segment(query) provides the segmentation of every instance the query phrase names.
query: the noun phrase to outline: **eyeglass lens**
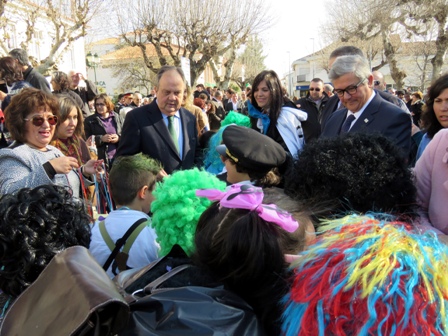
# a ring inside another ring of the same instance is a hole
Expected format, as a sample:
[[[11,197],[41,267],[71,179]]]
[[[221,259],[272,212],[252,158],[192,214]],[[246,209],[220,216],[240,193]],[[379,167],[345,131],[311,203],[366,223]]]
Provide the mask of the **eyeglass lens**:
[[[32,124],[35,126],[39,127],[43,124],[46,119],[51,126],[52,124],[52,126],[57,124],[57,120],[58,120],[56,116],[51,116],[45,119],[45,118],[40,116],[36,116],[32,118]]]
[[[322,89],[319,88],[311,88],[308,90],[312,91],[316,91],[318,92]]]

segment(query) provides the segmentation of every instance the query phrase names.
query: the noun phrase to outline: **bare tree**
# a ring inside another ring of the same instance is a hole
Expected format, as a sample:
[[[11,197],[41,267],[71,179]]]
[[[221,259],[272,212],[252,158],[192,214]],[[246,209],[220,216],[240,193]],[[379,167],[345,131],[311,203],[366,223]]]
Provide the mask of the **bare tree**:
[[[126,62],[119,62],[115,64],[110,66],[113,70],[113,77],[120,79],[120,86],[123,91],[127,91],[136,88],[138,88],[139,91],[149,93],[152,88],[156,82],[156,75],[146,67],[142,59],[135,59],[133,62],[124,61]],[[154,62],[158,62],[155,59]]]
[[[248,41],[243,52],[238,55],[235,70],[233,73],[232,80],[243,90],[246,83],[252,83],[256,76],[262,71],[266,69],[264,62],[266,57],[263,53],[263,45],[261,41],[257,36],[252,36]]]
[[[119,6],[121,2],[117,4],[118,9],[117,18],[122,30],[122,36],[130,46],[138,46],[141,50],[145,65],[154,72],[158,72],[158,67],[146,54],[147,43],[154,45],[160,66],[168,64],[180,65],[182,56],[190,60],[190,75],[192,87],[196,84],[197,79],[211,60],[216,57],[223,56],[227,51],[238,50],[239,46],[245,42],[249,36],[269,27],[272,22],[265,4],[265,0],[244,1],[230,0],[224,3],[219,0],[136,0],[131,4],[126,2],[126,8],[132,5],[133,11],[126,10],[127,15],[122,15],[123,11]],[[232,68],[233,64],[228,63],[228,68]]]
[[[89,22],[99,9],[102,4],[102,0],[35,0],[7,2],[5,0],[1,0],[0,11],[21,19],[25,24],[25,30],[21,39],[20,47],[28,51],[30,43],[40,40],[36,30],[40,23],[45,25],[45,34],[49,35],[44,37],[51,40],[51,47],[48,54],[36,69],[42,73],[54,66],[74,41],[86,35]],[[0,24],[0,48],[7,53],[9,49],[5,42],[9,34],[8,28],[13,24],[6,15],[1,15]]]
[[[359,0],[355,2],[350,2],[343,0],[337,0],[332,2],[331,8],[332,12],[332,19],[329,24],[329,28],[336,33],[342,42],[346,42],[354,38],[366,42],[381,38],[385,59],[389,65],[392,77],[398,88],[404,87],[404,79],[407,74],[398,67],[397,54],[400,47],[400,41],[393,41],[393,35],[396,34],[396,23],[404,20],[405,13],[401,11],[397,1],[383,0]]]
[[[432,70],[432,78],[436,78],[440,76],[448,48],[448,33],[447,29],[448,19],[448,2],[445,0],[416,0],[412,1],[408,0],[403,7],[407,14],[406,19],[399,22],[408,30],[409,34],[413,34],[426,41],[431,40],[435,40],[435,51],[433,48],[433,57],[431,58]]]
[[[348,2],[344,0],[331,1],[331,20],[327,28],[337,33],[337,38],[342,41],[347,41],[354,37],[366,41],[376,38],[381,38],[385,62],[389,64],[391,75],[398,88],[403,88],[406,75],[404,70],[399,68],[397,57],[402,46],[401,39],[393,39],[399,34],[406,37],[408,41],[413,37],[422,37],[427,36],[430,25],[436,25],[436,48],[434,56],[431,58],[433,78],[437,77],[441,71],[448,46],[448,33],[446,29],[448,17],[448,4],[446,0],[397,0],[393,1],[387,0],[359,0],[355,2]]]

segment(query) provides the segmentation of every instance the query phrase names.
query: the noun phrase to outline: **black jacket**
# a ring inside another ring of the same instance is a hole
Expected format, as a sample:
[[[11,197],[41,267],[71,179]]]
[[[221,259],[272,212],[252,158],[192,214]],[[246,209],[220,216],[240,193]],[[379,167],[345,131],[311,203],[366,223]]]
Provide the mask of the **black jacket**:
[[[304,98],[299,99],[296,104],[300,104],[299,109],[306,112],[309,115],[306,121],[302,122],[302,126],[305,138],[305,143],[309,143],[311,141],[316,139],[320,136],[321,132],[321,127],[322,113],[329,99],[329,97],[324,93],[322,97],[321,103],[319,109],[317,108],[317,104],[310,98],[309,94]]]
[[[82,100],[84,104],[84,108],[82,109],[84,117],[86,117],[90,115],[90,109],[88,105],[88,102],[94,99],[98,94],[97,88],[96,87],[94,83],[89,80],[85,80],[86,86],[86,88],[82,87],[78,87],[76,90],[70,90],[79,95]]]
[[[106,134],[106,130],[98,114],[94,114],[84,119],[84,125],[85,135],[87,139],[94,134],[95,138],[95,141],[98,152],[98,159],[104,159],[107,165],[108,158],[107,153],[108,143],[101,141],[101,137]],[[123,122],[123,120],[120,115],[114,112],[111,112],[115,119],[117,131],[117,134],[121,137]],[[119,141],[117,144],[117,148],[118,150]]]
[[[49,83],[48,82],[45,77],[33,68],[33,67],[29,66],[27,70],[23,73],[24,80],[31,84],[33,87],[41,90],[47,93],[51,94],[50,87]]]

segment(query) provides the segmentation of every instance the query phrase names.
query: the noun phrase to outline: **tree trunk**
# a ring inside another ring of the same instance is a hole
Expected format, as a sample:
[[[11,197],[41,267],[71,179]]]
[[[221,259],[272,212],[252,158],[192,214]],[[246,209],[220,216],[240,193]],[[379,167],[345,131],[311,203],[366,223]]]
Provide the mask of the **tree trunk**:
[[[385,56],[389,65],[390,69],[390,74],[397,86],[397,88],[401,90],[404,86],[404,79],[407,75],[399,69],[395,55],[395,49],[391,43],[389,35],[386,31],[382,30],[382,37],[384,49]]]
[[[438,35],[436,41],[436,52],[434,56],[431,61],[433,67],[432,76],[433,81],[441,75],[442,67],[444,63],[444,59],[448,48],[448,36],[445,27],[447,23],[447,11],[445,10],[444,12],[440,13],[441,15],[436,16],[435,19],[438,23]]]

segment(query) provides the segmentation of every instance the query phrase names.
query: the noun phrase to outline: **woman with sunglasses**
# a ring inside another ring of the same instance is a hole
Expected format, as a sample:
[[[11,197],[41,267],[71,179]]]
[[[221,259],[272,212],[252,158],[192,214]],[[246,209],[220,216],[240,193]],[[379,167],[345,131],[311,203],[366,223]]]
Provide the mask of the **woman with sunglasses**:
[[[121,133],[123,122],[123,118],[114,111],[114,106],[110,98],[107,94],[101,94],[96,96],[94,100],[95,114],[91,115],[85,119],[84,124],[85,136],[89,138],[94,135],[96,145],[98,152],[98,158],[104,160],[109,170],[110,168],[118,147],[118,144]]]
[[[54,135],[59,115],[59,106],[58,101],[55,97],[40,90],[32,88],[26,88],[13,97],[9,106],[5,111],[6,124],[14,141],[9,147],[0,150],[0,195],[9,194],[26,187],[31,188],[46,184],[57,184],[71,187],[74,197],[79,197],[81,188],[80,178],[84,179],[95,173],[100,161],[90,160],[84,165],[80,165],[75,158],[66,156],[58,149],[53,146],[49,145]]]
[[[252,96],[251,103],[248,102],[248,109],[251,120],[252,128],[268,136],[277,142],[288,152],[295,157],[301,150],[304,143],[304,136],[301,123],[307,119],[307,114],[299,109],[287,98],[279,78],[275,72],[271,70],[265,70],[255,77],[252,87]]]

